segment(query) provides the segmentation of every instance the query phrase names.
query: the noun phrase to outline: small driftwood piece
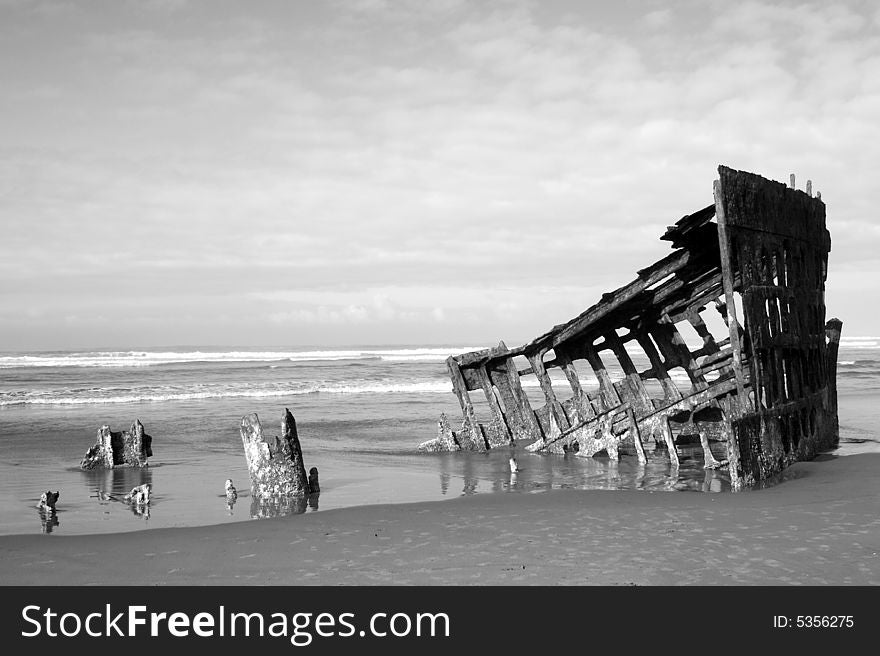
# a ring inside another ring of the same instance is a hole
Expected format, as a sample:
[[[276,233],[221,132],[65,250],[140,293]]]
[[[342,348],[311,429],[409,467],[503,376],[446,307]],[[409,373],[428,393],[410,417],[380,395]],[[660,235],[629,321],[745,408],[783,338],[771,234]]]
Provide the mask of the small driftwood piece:
[[[418,446],[418,450],[428,452],[438,452],[459,451],[461,447],[457,436],[450,426],[448,418],[446,414],[442,413],[438,422],[438,434],[436,438],[423,442]]]
[[[60,491],[52,492],[48,490],[41,494],[41,497],[37,506],[38,508],[45,509],[55,510],[57,501],[60,496]]]
[[[149,482],[132,488],[130,492],[123,497],[123,501],[136,505],[146,505],[150,504],[152,490],[152,486]]]

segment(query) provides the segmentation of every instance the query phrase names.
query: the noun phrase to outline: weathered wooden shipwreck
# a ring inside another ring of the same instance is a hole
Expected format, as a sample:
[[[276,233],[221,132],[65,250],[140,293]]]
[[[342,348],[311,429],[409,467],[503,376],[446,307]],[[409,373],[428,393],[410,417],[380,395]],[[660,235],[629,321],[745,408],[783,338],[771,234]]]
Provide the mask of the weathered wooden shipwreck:
[[[421,446],[427,450],[483,450],[527,440],[532,451],[591,456],[603,450],[615,460],[621,450],[646,462],[660,446],[659,456],[678,466],[677,439],[699,435],[706,467],[728,466],[733,488],[749,486],[838,443],[836,364],[841,322],[835,318],[825,322],[824,288],[830,242],[821,195],[813,196],[809,181],[805,191],[796,190],[793,175],[789,186],[722,166],[714,186],[714,203],[682,218],[660,238],[672,242],[673,253],[637,273],[636,280],[608,294],[580,315],[517,348],[499,347],[452,356],[446,362],[463,414],[461,429],[453,431],[443,415],[438,438]],[[520,379],[534,375],[545,403],[534,410]],[[559,401],[547,370],[563,370],[571,396]],[[596,390],[582,388],[576,364],[584,371],[585,362],[598,381]],[[689,346],[682,335],[683,321],[695,330],[703,344]],[[486,397],[479,407],[487,416],[478,418],[470,393],[475,391]],[[615,359],[624,376],[615,382],[605,365]],[[726,444],[726,459],[713,457],[710,442]],[[681,367],[689,383],[677,384],[670,372]],[[648,366],[640,371],[630,353],[634,349]],[[707,323],[707,311],[724,320]]]

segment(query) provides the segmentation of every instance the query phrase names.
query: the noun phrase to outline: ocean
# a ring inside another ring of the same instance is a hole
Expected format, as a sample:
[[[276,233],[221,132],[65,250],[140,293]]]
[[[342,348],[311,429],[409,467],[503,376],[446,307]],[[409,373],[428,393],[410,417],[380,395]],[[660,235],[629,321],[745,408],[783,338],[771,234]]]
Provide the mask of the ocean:
[[[439,500],[470,494],[533,493],[559,488],[725,493],[730,489],[725,472],[703,471],[701,453],[684,449],[680,470],[674,472],[661,457],[641,468],[635,459],[624,456],[620,461],[530,454],[517,449],[521,471],[512,477],[507,463],[510,452],[428,454],[416,451],[419,444],[436,436],[439,415],[446,412],[454,426],[460,422],[459,406],[452,393],[444,362],[447,356],[486,346],[454,345],[322,348],[186,348],[0,353],[0,533],[86,534],[212,524],[256,518],[239,430],[242,415],[257,412],[267,435],[280,434],[281,413],[288,407],[296,419],[307,469],[315,465],[320,470],[321,492],[305,512],[364,505]],[[837,365],[841,444],[833,455],[848,456],[880,449],[877,427],[880,414],[880,337],[843,338]],[[153,438],[153,456],[148,467],[84,472],[78,466],[103,423],[115,430],[125,430],[138,418]],[[153,498],[146,513],[120,500],[129,489],[146,481],[153,485]],[[54,517],[35,508],[44,490],[61,491]],[[223,484],[231,477],[240,493],[235,504],[227,504]],[[544,402],[539,387],[526,387],[535,408]],[[553,372],[554,389],[566,389],[564,377]],[[612,379],[623,375],[611,368]]]

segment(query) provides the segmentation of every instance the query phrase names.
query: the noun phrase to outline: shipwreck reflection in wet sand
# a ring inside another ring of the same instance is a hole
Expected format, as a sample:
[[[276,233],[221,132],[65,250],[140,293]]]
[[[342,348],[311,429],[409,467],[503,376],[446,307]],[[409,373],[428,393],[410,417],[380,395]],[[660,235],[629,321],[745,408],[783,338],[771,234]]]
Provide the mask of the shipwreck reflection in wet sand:
[[[55,527],[59,526],[59,520],[57,515],[57,511],[53,508],[40,507],[37,509],[41,524],[41,532],[47,534],[52,533]]]
[[[152,487],[153,475],[150,467],[135,467],[124,466],[111,469],[102,468],[82,471],[82,475],[90,492],[90,498],[96,499],[101,506],[107,507],[104,512],[108,516],[111,512],[111,504],[120,504],[126,506],[134,516],[145,521],[150,520],[152,500],[144,503],[125,500],[126,495],[134,488],[144,485]]]
[[[513,451],[501,450],[481,454],[465,453],[437,454],[440,470],[440,491],[443,496],[506,492],[533,492],[552,489],[673,491],[693,491],[715,493],[731,491],[729,475],[724,469],[703,469],[700,446],[680,448],[680,462],[678,468],[666,458],[658,457],[643,465],[632,459],[612,460],[606,457],[580,458],[574,455],[563,456],[522,454],[516,452],[519,464],[518,472],[511,472],[508,459]],[[457,486],[453,479],[460,481]]]
[[[82,471],[82,475],[90,492],[90,496],[95,497],[104,502],[120,500],[133,488],[146,484],[153,485],[153,473],[151,467],[116,467],[112,469],[96,469]]]
[[[252,519],[264,519],[302,514],[308,511],[318,511],[320,493],[312,494],[305,496],[295,496],[265,498],[252,493],[251,497],[250,514]]]

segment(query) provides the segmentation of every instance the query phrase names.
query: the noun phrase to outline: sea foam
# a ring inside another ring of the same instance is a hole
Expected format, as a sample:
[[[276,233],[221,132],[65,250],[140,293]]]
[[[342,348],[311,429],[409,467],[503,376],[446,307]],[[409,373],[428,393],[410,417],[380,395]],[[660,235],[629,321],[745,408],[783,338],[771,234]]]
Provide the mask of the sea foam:
[[[254,386],[242,384],[236,385],[161,387],[149,387],[129,389],[110,388],[106,389],[65,389],[49,391],[11,392],[0,393],[0,406],[118,404],[132,403],[244,398],[271,398],[321,394],[343,394],[430,393],[447,393],[451,391],[451,384],[445,381],[381,382],[365,382],[293,386]]]
[[[53,367],[137,367],[192,363],[278,362],[283,361],[296,362],[358,360],[383,360],[391,362],[422,361],[443,361],[451,355],[476,349],[474,347],[465,346],[441,348],[336,350],[259,351],[103,351],[37,354],[12,354],[0,355],[0,368]]]

